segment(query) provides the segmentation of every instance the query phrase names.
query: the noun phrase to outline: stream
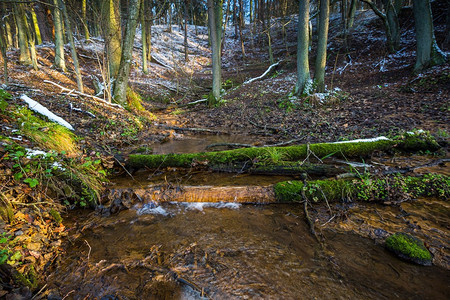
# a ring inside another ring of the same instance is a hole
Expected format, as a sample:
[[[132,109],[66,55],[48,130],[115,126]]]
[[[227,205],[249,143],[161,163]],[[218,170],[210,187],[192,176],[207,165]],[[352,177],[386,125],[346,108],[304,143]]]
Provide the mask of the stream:
[[[449,299],[450,270],[438,266],[422,267],[400,260],[389,252],[375,240],[356,233],[357,227],[337,222],[334,226],[317,225],[325,243],[319,243],[311,234],[301,205],[289,204],[242,204],[234,202],[223,202],[218,196],[208,195],[208,202],[179,202],[165,201],[158,203],[146,201],[107,217],[95,212],[79,211],[71,212],[66,225],[70,230],[68,247],[47,282],[48,288],[55,297],[69,299],[284,299]],[[120,178],[114,180],[113,189],[125,188],[145,190],[151,183],[174,182],[199,186],[229,187],[252,186],[264,187],[287,178],[270,176],[240,175],[206,172],[187,172],[168,171],[138,172],[134,179]],[[437,230],[443,232],[440,236],[448,237],[449,221],[449,208],[445,202],[439,202],[439,214],[435,214],[435,221],[429,213],[428,218],[438,224],[428,224],[429,234]],[[353,206],[356,217],[347,220],[363,223],[362,216],[374,219],[383,208],[366,204]],[[390,207],[380,217],[384,225],[391,214],[390,224],[398,230],[396,213]],[[178,141],[168,146],[174,151],[188,152]],[[407,204],[403,209],[413,212],[415,204]],[[439,241],[448,249],[448,240]],[[424,202],[418,202],[418,207],[424,207]],[[324,225],[326,218],[318,221]],[[168,150],[160,148],[159,153]],[[322,215],[319,207],[318,218]]]

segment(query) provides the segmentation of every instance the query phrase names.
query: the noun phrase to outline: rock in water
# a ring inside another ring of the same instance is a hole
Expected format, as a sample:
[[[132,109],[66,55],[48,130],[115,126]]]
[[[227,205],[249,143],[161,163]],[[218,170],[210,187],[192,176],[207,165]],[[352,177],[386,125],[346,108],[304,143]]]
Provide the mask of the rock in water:
[[[432,264],[432,255],[425,246],[423,242],[417,238],[405,233],[396,233],[386,238],[386,248],[394,253],[401,258],[414,263],[422,265],[429,266]]]

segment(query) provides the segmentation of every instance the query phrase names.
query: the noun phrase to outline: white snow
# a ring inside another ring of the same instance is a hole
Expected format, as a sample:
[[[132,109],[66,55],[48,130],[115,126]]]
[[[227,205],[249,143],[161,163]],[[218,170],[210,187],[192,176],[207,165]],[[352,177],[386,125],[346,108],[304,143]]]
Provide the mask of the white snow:
[[[48,153],[41,150],[36,150],[25,148],[26,152],[27,152],[26,155],[27,158],[31,158],[37,156],[43,156],[47,154]]]
[[[66,121],[53,113],[45,107],[34,100],[24,94],[22,95],[21,95],[20,99],[27,103],[29,105],[30,109],[42,115],[47,117],[48,119],[61,125],[73,131],[74,129],[71,124],[70,124]]]
[[[359,139],[346,141],[342,141],[334,142],[334,144],[347,143],[351,143],[368,142],[374,142],[382,140],[391,140],[383,136],[380,136],[380,137],[365,139]]]
[[[242,206],[238,203],[228,202],[182,202],[178,204],[180,204],[186,207],[187,210],[196,210],[203,211],[204,208],[208,207],[221,209],[222,208],[234,209],[238,209]]]

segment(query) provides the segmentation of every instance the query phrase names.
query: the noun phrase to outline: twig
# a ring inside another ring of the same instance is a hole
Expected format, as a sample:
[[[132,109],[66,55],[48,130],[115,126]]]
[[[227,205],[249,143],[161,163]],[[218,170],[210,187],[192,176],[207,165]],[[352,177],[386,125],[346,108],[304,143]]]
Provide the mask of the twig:
[[[327,222],[321,225],[323,227],[324,226],[333,220],[336,216],[337,215],[333,215]]]
[[[30,299],[32,300],[36,298],[36,297],[40,295],[47,286],[47,284],[46,284]]]
[[[89,264],[90,254],[92,249],[88,242],[86,241],[88,240],[84,240],[87,245],[89,248],[88,256],[87,257],[88,262]]]
[[[72,290],[66,294],[62,299],[62,300],[66,299],[69,295],[75,292],[75,290]]]

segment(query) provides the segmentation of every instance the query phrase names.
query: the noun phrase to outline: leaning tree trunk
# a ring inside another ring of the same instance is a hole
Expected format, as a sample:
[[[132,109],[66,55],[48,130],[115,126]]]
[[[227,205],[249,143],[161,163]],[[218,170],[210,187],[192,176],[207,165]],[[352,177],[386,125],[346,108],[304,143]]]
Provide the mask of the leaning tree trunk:
[[[317,85],[317,92],[325,92],[325,85],[324,81],[325,73],[326,60],[327,44],[328,35],[329,19],[329,0],[320,0],[319,16],[318,37],[317,55],[315,65],[315,76],[314,78]]]
[[[75,72],[78,90],[79,92],[83,93],[83,84],[78,60],[73,36],[70,21],[67,10],[65,5],[64,0],[59,0],[60,8],[60,9],[63,13],[65,24],[66,31],[69,39],[69,41]]]
[[[350,6],[350,8],[348,16],[348,28],[352,28],[354,24],[354,20],[356,12],[357,0],[352,0]]]
[[[299,2],[298,28],[297,55],[297,81],[295,89],[295,94],[299,96],[306,95],[310,93],[311,80],[309,70],[308,49],[309,51],[309,0],[304,0]]]
[[[188,19],[188,8],[189,0],[185,0],[184,5],[184,48],[185,62],[188,62],[188,29],[187,25]]]
[[[221,83],[221,57],[220,53],[221,49],[221,31],[222,23],[221,25],[222,15],[222,0],[217,1],[213,0],[208,0],[207,4],[208,6],[208,19],[210,31],[211,44],[212,48],[212,72],[213,77],[212,96],[209,102],[210,105],[214,105],[218,103],[220,99]]]
[[[413,8],[415,23],[417,46],[416,63],[413,71],[418,72],[430,66],[444,63],[446,60],[445,54],[440,50],[435,40],[432,16],[430,1],[428,0],[413,0]]]
[[[132,58],[132,53],[138,18],[140,5],[140,0],[130,0],[128,8],[128,15],[124,38],[122,53],[119,70],[116,82],[114,86],[114,99],[118,102],[122,104],[126,104],[126,94],[127,90]]]
[[[18,39],[20,51],[19,62],[24,65],[31,65],[32,62],[29,50],[29,46],[27,34],[28,28],[25,11],[22,3],[14,3],[14,13],[16,21],[18,34]]]
[[[64,71],[66,70],[65,60],[64,55],[64,43],[63,30],[61,13],[59,9],[58,0],[53,0],[54,7],[53,10],[54,11],[53,15],[54,21],[55,43],[55,66],[60,69]]]

